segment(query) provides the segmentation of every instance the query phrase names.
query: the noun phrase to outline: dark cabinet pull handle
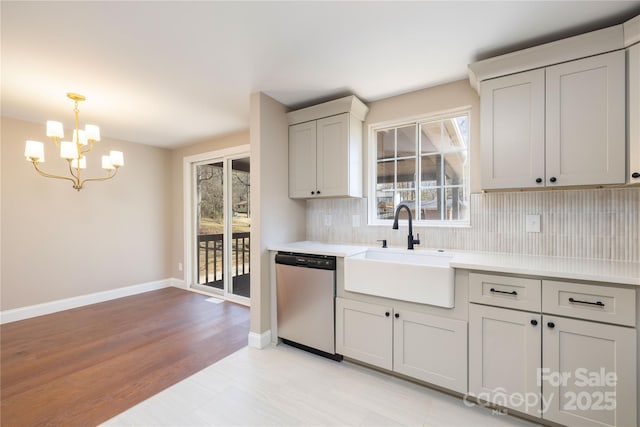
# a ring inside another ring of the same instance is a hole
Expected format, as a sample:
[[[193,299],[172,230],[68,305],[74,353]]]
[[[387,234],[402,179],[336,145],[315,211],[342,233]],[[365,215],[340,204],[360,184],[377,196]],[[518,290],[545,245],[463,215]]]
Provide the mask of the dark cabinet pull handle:
[[[640,172],[635,172],[631,174],[632,178],[640,178]]]
[[[314,195],[315,193],[315,191],[311,191],[311,194]]]
[[[552,329],[555,327],[555,323],[553,322],[549,322],[548,321],[547,326]]]
[[[543,179],[542,181],[542,178],[538,178],[534,181],[537,183],[542,183]]]
[[[536,326],[537,326],[538,322],[537,320],[533,319],[530,321],[531,325]]]
[[[557,178],[555,177],[551,177],[550,180],[550,182],[555,183],[557,180]]]
[[[385,312],[385,317],[389,317],[390,316],[390,312],[386,311],[388,312]]]
[[[320,194],[321,193],[319,189],[318,191],[317,189],[316,194]]]
[[[605,305],[603,302],[599,301],[595,302],[591,302],[587,301],[576,300],[572,297],[570,297],[569,300],[569,302],[574,303],[584,304],[593,305],[601,307],[604,307]]]
[[[399,313],[395,313],[394,317],[397,318],[401,317],[400,316]]]
[[[510,292],[506,291],[497,290],[493,288],[491,288],[490,291],[492,293],[498,293],[512,295],[517,296],[517,291],[514,291],[516,290]]]

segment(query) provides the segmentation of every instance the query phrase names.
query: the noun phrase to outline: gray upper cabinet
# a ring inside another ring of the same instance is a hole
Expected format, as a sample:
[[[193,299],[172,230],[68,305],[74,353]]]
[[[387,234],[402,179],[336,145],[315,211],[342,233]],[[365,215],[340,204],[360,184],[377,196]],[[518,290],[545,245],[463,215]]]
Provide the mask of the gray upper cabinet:
[[[483,189],[516,188],[523,188],[535,186],[544,186],[545,167],[544,126],[545,103],[544,96],[544,69],[540,69],[489,80],[481,85],[481,132],[482,184]]]
[[[640,184],[640,42],[631,46],[627,49],[628,107],[627,116],[629,145],[628,160],[628,183]]]
[[[316,133],[317,125],[316,121],[312,121],[295,125],[289,127],[289,197],[293,198],[300,197],[304,198],[310,195],[314,195],[317,187],[316,182],[316,167],[317,162],[316,149]]]
[[[289,198],[345,197],[362,197],[362,123],[368,109],[363,103],[353,96],[349,96],[337,100],[289,113]]]
[[[618,51],[553,66],[546,69],[546,185],[552,186],[607,184],[625,183],[625,51]]]
[[[625,182],[625,51],[620,50],[609,53],[484,81],[481,86],[481,121],[482,189],[526,188],[586,185],[617,184]]]

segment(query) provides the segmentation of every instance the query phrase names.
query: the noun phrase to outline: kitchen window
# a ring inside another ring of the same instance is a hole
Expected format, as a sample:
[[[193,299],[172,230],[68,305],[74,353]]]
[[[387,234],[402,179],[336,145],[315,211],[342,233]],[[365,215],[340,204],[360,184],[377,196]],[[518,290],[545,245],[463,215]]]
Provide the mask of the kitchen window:
[[[402,203],[409,207],[417,225],[469,226],[469,110],[464,110],[451,113],[388,125],[372,126],[370,137],[370,154],[371,164],[369,222],[373,224],[391,224],[397,206]],[[400,218],[407,218],[406,210],[402,210]]]

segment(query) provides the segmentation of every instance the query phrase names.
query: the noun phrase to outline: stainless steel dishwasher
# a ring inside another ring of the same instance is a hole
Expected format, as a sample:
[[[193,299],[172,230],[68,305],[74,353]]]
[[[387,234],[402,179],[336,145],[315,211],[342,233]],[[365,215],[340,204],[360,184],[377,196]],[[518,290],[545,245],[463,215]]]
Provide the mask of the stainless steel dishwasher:
[[[278,337],[288,344],[341,361],[341,357],[335,354],[335,284],[336,258],[332,256],[315,255],[283,252],[279,252],[275,257],[276,275]]]

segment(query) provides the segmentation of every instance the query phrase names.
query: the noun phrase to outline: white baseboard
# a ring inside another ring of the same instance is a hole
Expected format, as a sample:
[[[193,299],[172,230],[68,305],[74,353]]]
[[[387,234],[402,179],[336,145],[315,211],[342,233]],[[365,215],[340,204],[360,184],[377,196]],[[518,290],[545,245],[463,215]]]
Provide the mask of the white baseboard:
[[[182,279],[175,278],[166,279],[169,281],[170,286],[171,286],[187,290],[189,290],[189,289],[186,285],[185,281]]]
[[[53,301],[40,304],[2,311],[0,313],[0,324],[8,323],[48,314],[106,301],[119,298],[138,294],[171,286],[179,287],[179,279],[172,278],[139,284],[90,294]]]
[[[248,346],[255,348],[262,349],[268,346],[271,342],[271,331],[269,330],[261,334],[250,332],[248,336]]]

